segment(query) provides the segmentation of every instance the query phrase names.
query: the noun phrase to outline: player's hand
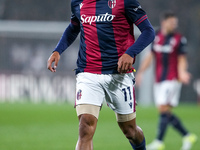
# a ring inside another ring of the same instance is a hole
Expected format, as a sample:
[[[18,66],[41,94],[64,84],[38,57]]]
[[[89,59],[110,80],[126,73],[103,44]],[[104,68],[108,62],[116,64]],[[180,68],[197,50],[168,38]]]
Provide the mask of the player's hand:
[[[52,54],[49,58],[47,64],[47,68],[52,72],[56,72],[56,68],[60,59],[60,54],[59,53],[55,51],[53,54],[52,52]],[[54,63],[53,67],[52,68],[53,61]]]
[[[178,79],[181,83],[185,84],[189,84],[190,83],[191,75],[189,72],[185,71],[180,73],[179,74]]]
[[[118,72],[121,73],[125,73],[131,70],[132,68],[132,66],[134,58],[133,59],[130,55],[126,54],[124,54],[119,58],[118,65]]]

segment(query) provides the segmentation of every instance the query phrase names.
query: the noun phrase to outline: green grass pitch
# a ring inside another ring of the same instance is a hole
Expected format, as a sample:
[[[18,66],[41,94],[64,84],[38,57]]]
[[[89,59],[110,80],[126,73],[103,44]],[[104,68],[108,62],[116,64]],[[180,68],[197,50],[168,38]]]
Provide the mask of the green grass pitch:
[[[78,136],[78,120],[76,116],[75,110],[72,105],[66,104],[56,104],[52,105],[44,104],[4,104],[0,103],[0,150],[74,150],[75,146]],[[131,150],[131,147],[118,127],[114,114],[105,104],[101,111],[98,123],[96,132],[94,138],[94,150]],[[147,143],[150,143],[154,138],[156,133],[156,129],[158,118],[157,112],[155,107],[146,107],[148,108],[137,106],[137,123],[143,130],[145,134]],[[200,107],[193,105],[182,105],[177,108],[173,111],[183,120],[184,125],[188,128],[188,130],[196,134],[200,139]],[[173,131],[172,127],[169,127],[165,140],[166,150],[179,150],[181,146],[182,139],[179,133]],[[194,144],[193,150],[200,150],[200,141],[199,139],[195,145]]]

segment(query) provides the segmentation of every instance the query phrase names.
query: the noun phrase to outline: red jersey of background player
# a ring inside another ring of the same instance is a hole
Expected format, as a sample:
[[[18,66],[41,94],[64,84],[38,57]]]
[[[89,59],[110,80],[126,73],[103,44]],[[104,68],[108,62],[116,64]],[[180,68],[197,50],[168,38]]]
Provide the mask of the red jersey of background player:
[[[178,61],[178,55],[186,53],[184,47],[184,46],[186,43],[187,42],[185,37],[184,37],[180,34],[176,32],[170,34],[165,36],[159,31],[158,31],[155,38],[154,42],[152,44],[152,50],[155,56],[156,70],[156,82],[160,82],[166,80],[170,80],[177,79],[178,77],[177,63]]]

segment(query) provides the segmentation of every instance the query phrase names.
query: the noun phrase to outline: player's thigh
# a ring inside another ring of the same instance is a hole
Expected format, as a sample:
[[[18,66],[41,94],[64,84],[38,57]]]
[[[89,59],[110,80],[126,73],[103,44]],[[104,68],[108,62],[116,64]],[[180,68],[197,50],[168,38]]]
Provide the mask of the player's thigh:
[[[166,93],[167,90],[164,82],[158,82],[160,83],[155,83],[154,86],[154,99],[155,103],[157,106],[161,105],[165,105],[167,101],[167,93],[166,95],[167,91]]]
[[[82,114],[92,114],[97,118],[98,118],[100,106],[102,105],[104,98],[104,91],[98,81],[99,81],[98,77],[96,74],[86,73],[80,73],[79,75],[78,73],[76,80],[77,80],[76,87],[76,100],[75,104],[78,116]]]
[[[136,117],[136,112],[133,112],[129,114],[123,114],[115,113],[116,115],[116,119],[119,124],[122,124],[130,121],[135,119]]]
[[[173,88],[172,86],[173,90],[172,89],[173,93],[171,97],[170,102],[171,106],[176,107],[179,103],[181,91],[182,84],[176,80],[174,80],[173,83]]]
[[[98,119],[100,110],[100,106],[93,105],[87,104],[79,104],[81,105],[77,105],[76,108],[77,115],[79,118],[80,121],[81,116],[85,114],[91,115],[95,117],[97,119]]]
[[[132,113],[135,113],[135,90],[134,88],[135,78],[132,72],[127,74],[120,74],[112,75],[112,78],[110,83],[105,87],[106,95],[106,100],[108,105],[111,109],[115,111],[117,118],[117,119],[124,118],[124,117],[129,119],[128,120],[135,118],[135,114]],[[132,114],[131,116],[128,114]]]

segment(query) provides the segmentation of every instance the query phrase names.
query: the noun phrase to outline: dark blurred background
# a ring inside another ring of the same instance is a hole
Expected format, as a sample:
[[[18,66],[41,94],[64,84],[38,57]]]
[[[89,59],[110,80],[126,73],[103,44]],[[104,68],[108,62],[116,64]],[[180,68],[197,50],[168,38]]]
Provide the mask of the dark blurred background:
[[[77,53],[79,45],[78,39],[62,56],[57,73],[55,74],[50,73],[46,68],[46,62],[57,43],[62,33],[69,23],[71,14],[70,9],[71,0],[13,0],[0,0],[0,101],[5,102],[26,101],[41,102],[39,101],[52,102],[62,102],[69,101],[73,103],[75,94],[75,78],[73,70],[76,66]],[[192,75],[192,80],[189,86],[183,86],[181,98],[182,102],[188,102],[197,103],[198,97],[197,93],[200,89],[200,81],[198,80],[200,77],[200,49],[199,51],[200,44],[199,39],[200,41],[200,0],[166,0],[139,0],[143,8],[147,13],[152,24],[155,28],[159,28],[159,17],[162,12],[168,10],[174,11],[179,16],[179,31],[188,39],[187,52],[188,50],[189,70]],[[152,90],[143,88],[142,94],[139,90],[138,100],[141,104],[152,105]],[[140,60],[139,58],[134,66],[137,68]],[[152,86],[152,82],[147,83],[149,88]],[[153,75],[147,75],[147,78],[153,78]],[[144,55],[145,51],[149,51],[147,48],[140,56]]]

